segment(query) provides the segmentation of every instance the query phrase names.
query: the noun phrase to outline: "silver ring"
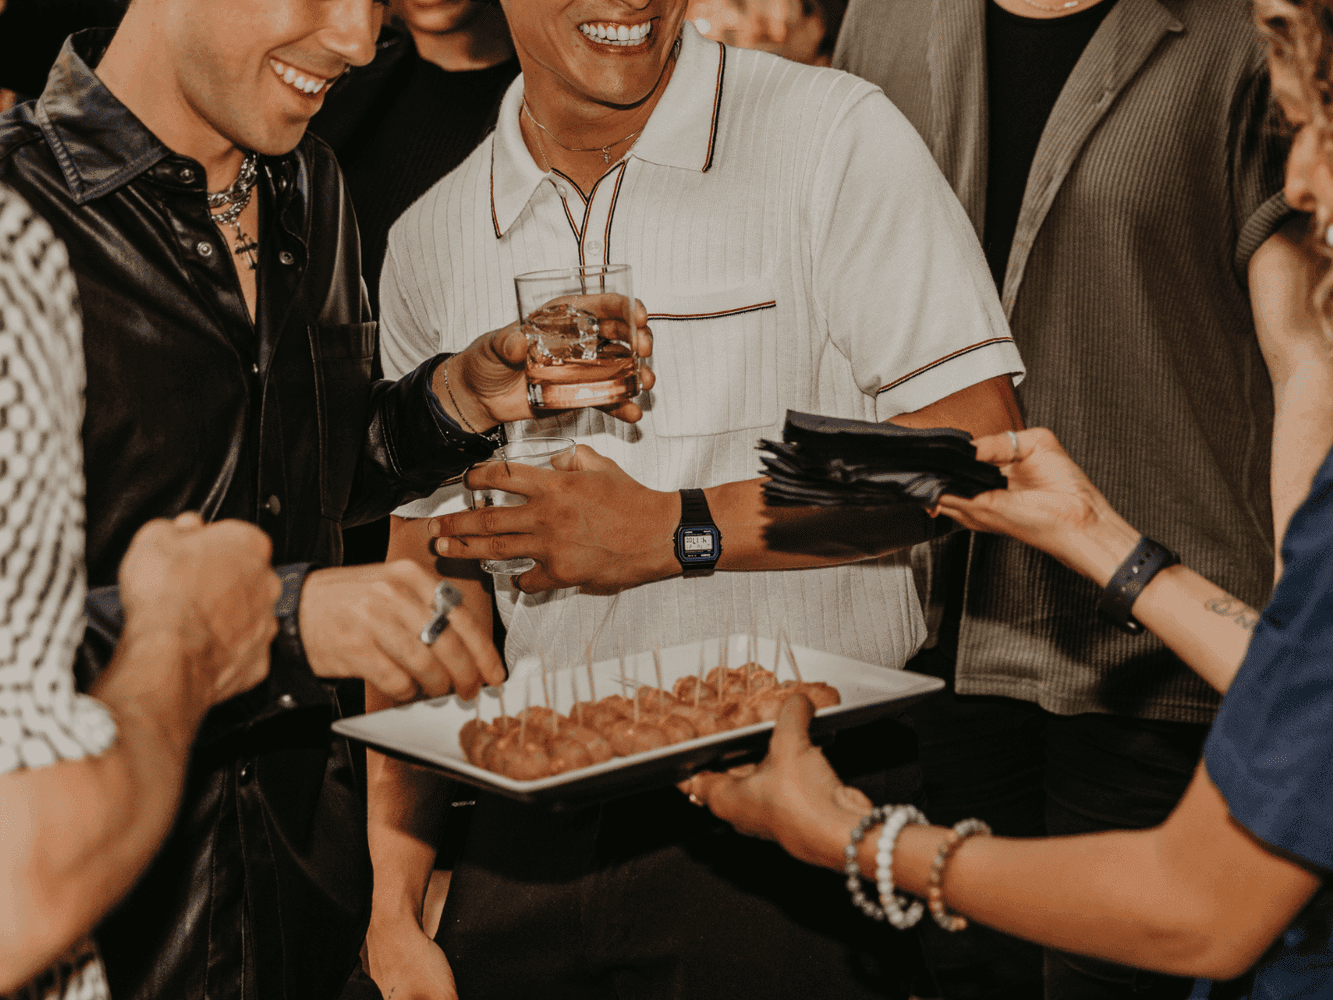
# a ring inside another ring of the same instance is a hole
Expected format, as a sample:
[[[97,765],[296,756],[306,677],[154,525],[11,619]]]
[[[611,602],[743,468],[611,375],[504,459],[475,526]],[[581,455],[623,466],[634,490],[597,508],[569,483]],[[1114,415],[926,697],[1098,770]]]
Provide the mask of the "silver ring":
[[[705,802],[694,793],[689,793],[688,798],[693,805],[700,807],[705,807]]]
[[[1020,444],[1016,433],[1011,430],[1006,431],[1006,432],[1010,438],[1013,448],[1013,455],[1011,458],[1011,463],[1018,460],[1020,452]]]
[[[438,639],[448,625],[448,615],[462,603],[463,597],[460,591],[446,580],[441,580],[434,592],[434,616],[422,629],[419,638],[424,645],[430,646]]]

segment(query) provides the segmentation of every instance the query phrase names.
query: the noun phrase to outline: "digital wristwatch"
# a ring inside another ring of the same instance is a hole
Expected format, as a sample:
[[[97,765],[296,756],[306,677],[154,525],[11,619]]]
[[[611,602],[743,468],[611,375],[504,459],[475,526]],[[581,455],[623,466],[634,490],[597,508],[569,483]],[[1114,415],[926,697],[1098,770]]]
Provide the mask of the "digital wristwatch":
[[[685,578],[712,575],[722,552],[721,534],[713,520],[702,489],[681,489],[681,519],[674,536],[675,552]]]

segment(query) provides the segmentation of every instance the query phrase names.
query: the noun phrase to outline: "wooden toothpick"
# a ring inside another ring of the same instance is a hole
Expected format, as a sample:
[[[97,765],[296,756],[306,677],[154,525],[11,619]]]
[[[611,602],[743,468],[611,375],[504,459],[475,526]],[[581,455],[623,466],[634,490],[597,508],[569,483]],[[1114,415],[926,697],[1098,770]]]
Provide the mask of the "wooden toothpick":
[[[787,644],[788,655],[791,662],[793,671],[799,684],[804,683],[794,652],[789,636],[788,635],[786,640]]]

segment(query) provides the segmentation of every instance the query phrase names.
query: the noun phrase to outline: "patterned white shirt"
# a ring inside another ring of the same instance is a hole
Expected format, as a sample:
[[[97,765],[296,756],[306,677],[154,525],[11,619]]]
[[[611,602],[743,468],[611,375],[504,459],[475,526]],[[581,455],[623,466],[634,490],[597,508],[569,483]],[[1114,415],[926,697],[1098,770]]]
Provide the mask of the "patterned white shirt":
[[[84,371],[76,291],[65,250],[48,227],[14,193],[0,187],[0,775],[102,753],[115,740],[115,724],[103,705],[74,691],[73,661],[84,630],[84,487],[80,433],[83,414]],[[90,943],[84,941],[64,960],[15,995],[23,1000],[103,1000],[109,996],[101,963]]]

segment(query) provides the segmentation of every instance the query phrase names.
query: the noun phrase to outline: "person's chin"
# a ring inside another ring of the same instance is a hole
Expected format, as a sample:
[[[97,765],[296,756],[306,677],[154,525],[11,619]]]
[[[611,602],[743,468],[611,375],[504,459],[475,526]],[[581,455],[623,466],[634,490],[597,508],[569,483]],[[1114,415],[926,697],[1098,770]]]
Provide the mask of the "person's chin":
[[[280,123],[271,123],[263,131],[258,130],[238,144],[261,155],[276,157],[283,156],[291,152],[299,145],[307,130],[310,117],[305,116],[295,119],[287,118]]]
[[[627,108],[640,104],[651,96],[662,77],[663,67],[650,63],[636,64],[599,63],[584,76],[586,90],[598,103],[609,106]]]
[[[309,96],[285,90],[271,96],[275,98],[267,103],[262,121],[256,122],[246,147],[264,155],[279,156],[289,153],[300,143],[308,128],[310,121],[323,105],[324,94]]]

